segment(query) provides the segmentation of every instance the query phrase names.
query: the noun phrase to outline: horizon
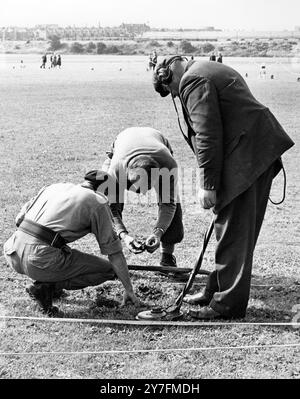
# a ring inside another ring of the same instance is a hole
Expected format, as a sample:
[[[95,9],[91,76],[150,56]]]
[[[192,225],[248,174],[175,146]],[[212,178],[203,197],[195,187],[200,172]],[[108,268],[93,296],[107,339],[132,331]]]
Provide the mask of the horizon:
[[[244,29],[246,28],[240,29],[228,28],[222,29],[217,26],[213,26],[214,30],[209,29],[205,30],[205,28],[212,28],[212,26],[196,27],[184,27],[186,28],[178,27],[173,27],[171,28],[167,26],[163,27],[156,28],[149,25],[150,28],[154,30],[158,30],[175,31],[179,30],[188,31],[209,31],[216,32],[220,31],[227,32],[285,32],[283,31],[295,32],[297,28],[300,28],[300,25],[294,27],[289,29]],[[35,29],[38,25],[43,27],[50,26],[57,26],[60,28],[66,28],[70,27],[81,28],[94,28],[94,27],[98,28],[99,26],[93,25],[77,25],[73,24],[67,25],[62,25],[55,23],[50,22],[45,24],[39,23],[31,26],[27,25],[28,26],[22,25],[11,25],[1,26],[0,24],[0,29],[15,28]],[[101,26],[99,27],[103,29],[108,28],[117,28],[123,24],[133,24],[141,25],[145,23],[139,22],[134,23],[128,22],[121,22],[120,25],[112,26]]]
[[[123,23],[130,24],[147,24],[153,29],[190,29],[195,30],[210,26],[226,31],[281,31],[285,30],[294,31],[296,27],[300,25],[300,0],[254,0],[250,2],[246,0],[185,0],[184,6],[180,6],[181,2],[174,0],[165,0],[161,2],[157,0],[110,0],[109,4],[102,0],[86,0],[83,5],[82,0],[52,0],[49,4],[36,0],[2,0],[0,27],[33,27],[37,25],[50,25],[86,27],[94,26],[109,27],[117,27]]]

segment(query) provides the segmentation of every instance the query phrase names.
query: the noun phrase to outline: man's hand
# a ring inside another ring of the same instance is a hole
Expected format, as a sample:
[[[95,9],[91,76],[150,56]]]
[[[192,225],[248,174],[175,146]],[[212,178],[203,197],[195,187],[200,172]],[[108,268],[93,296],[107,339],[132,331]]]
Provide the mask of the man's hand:
[[[134,293],[129,274],[127,265],[126,260],[122,251],[112,254],[108,255],[112,268],[124,286],[125,292],[123,296],[122,306],[126,304],[129,300],[135,305],[139,305],[139,301],[136,297]]]
[[[144,251],[144,247],[143,243],[135,239],[129,235],[128,234],[124,234],[122,237],[123,240],[126,246],[129,250],[131,252],[135,254],[138,254],[143,252]]]
[[[201,189],[200,187],[198,195],[200,202],[201,206],[205,209],[209,209],[216,205],[216,190],[211,190]]]
[[[125,291],[123,295],[123,300],[121,306],[125,306],[128,302],[132,302],[134,306],[140,306],[141,304],[140,300],[135,296],[134,292]]]
[[[149,253],[153,253],[159,247],[161,240],[161,234],[158,232],[154,232],[148,236],[145,242],[145,245],[146,249]]]

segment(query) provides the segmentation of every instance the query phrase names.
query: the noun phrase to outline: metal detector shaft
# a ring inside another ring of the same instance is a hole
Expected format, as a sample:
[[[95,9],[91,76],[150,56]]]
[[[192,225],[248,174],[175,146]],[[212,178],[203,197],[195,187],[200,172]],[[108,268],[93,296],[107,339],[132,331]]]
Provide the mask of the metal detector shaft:
[[[188,273],[192,272],[193,268],[185,268],[179,267],[173,268],[175,267],[162,266],[158,266],[138,265],[128,265],[128,270],[141,271],[162,272],[169,272],[175,274],[181,274]],[[200,274],[206,275],[210,274],[208,271],[202,270],[197,273]]]
[[[182,304],[184,296],[185,296],[190,289],[194,281],[195,277],[198,273],[203,261],[204,255],[212,233],[214,228],[214,216],[209,227],[205,233],[201,251],[198,258],[196,263],[190,275],[188,280],[185,285],[182,291],[175,301],[176,308],[177,312],[180,308]]]

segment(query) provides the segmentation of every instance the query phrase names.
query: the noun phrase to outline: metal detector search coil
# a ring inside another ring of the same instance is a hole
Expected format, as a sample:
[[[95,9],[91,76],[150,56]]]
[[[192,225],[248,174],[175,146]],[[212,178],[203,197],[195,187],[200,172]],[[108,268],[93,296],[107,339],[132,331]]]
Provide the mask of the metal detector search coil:
[[[182,317],[184,313],[176,309],[176,311],[174,312],[168,312],[168,311],[158,307],[159,308],[154,308],[150,310],[141,312],[136,316],[137,321],[138,320],[155,320],[157,321],[162,320],[169,321],[176,320]]]
[[[199,271],[203,260],[205,251],[214,228],[214,217],[213,217],[209,227],[206,231],[203,242],[202,248],[198,258],[190,274],[189,278],[180,294],[177,298],[174,305],[164,309],[157,307],[147,311],[140,312],[136,317],[137,320],[177,320],[183,316],[183,312],[180,311],[183,301],[184,296],[188,293],[194,281],[196,275]]]
[[[136,317],[137,320],[160,320],[164,317],[166,316],[166,312],[161,308],[153,308],[153,309],[145,311],[139,313]]]

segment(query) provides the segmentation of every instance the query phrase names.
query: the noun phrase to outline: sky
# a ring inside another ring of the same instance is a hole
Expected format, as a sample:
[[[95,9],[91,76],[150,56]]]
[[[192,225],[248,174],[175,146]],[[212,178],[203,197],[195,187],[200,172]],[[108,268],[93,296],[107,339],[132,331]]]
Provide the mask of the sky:
[[[295,26],[300,26],[300,0],[0,0],[0,26],[15,26],[30,27],[39,24],[57,24],[61,26],[75,25],[80,26],[107,26],[117,26],[123,23],[147,23],[153,28],[200,28],[206,26],[213,26],[220,29],[239,30],[293,30]]]

